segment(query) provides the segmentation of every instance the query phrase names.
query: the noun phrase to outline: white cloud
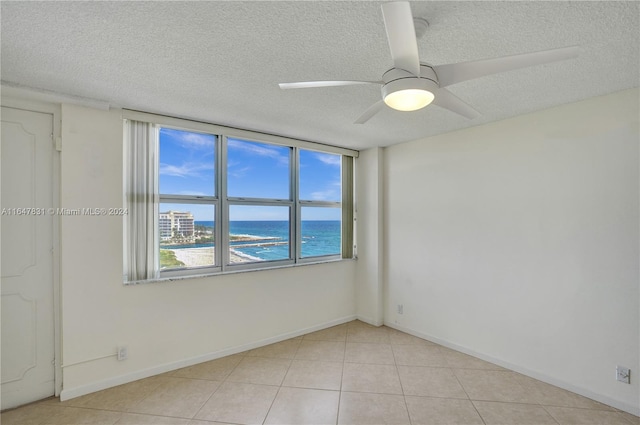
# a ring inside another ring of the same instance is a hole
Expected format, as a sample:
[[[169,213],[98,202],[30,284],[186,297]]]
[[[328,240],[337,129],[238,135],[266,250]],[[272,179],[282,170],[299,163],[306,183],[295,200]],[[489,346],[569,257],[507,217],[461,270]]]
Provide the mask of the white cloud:
[[[161,163],[159,167],[159,171],[160,175],[180,177],[199,177],[203,176],[203,171],[211,171],[214,169],[214,165],[209,163],[184,163],[180,165]],[[212,179],[214,174],[209,173]]]
[[[332,200],[330,201],[336,200],[340,198],[340,192],[336,190],[332,189],[326,189],[328,190],[320,191],[316,191],[311,193],[311,200]]]
[[[215,145],[215,136],[196,133],[182,133],[180,140],[185,144],[192,147],[203,148],[213,148]]]
[[[237,178],[244,177],[247,173],[249,171],[253,168],[248,166],[239,169],[235,168],[233,168],[232,170],[230,166],[228,172],[229,176]]]
[[[182,147],[188,149],[207,150],[212,153],[214,152],[216,136],[207,134],[162,128],[161,132],[171,136]]]
[[[315,156],[318,160],[327,165],[336,166],[340,166],[342,161],[341,156],[339,155],[329,154],[319,153],[315,153]]]
[[[327,183],[324,190],[318,190],[310,193],[311,200],[326,200],[333,201],[341,199],[341,190],[342,186],[340,180]]]
[[[275,159],[282,164],[288,164],[290,156],[282,154],[282,148],[274,148],[259,144],[232,139],[228,139],[228,148],[240,150],[251,154]]]

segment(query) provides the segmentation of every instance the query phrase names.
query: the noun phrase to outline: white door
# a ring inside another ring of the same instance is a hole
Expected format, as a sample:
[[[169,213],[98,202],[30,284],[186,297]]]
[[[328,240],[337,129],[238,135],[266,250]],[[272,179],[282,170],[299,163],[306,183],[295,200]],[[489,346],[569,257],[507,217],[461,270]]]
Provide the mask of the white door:
[[[1,401],[2,410],[54,395],[54,318],[53,283],[53,214],[48,210],[53,204],[53,175],[52,171],[53,149],[53,116],[49,114],[2,107],[1,117],[1,231]]]

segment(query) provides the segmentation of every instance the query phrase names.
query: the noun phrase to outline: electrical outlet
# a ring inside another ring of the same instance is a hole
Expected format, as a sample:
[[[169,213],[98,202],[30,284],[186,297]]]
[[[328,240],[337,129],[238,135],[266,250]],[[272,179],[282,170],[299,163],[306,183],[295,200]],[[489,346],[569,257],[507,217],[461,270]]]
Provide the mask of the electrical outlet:
[[[629,384],[630,382],[630,369],[622,366],[617,366],[616,369],[616,377],[617,381],[618,381]]]
[[[117,357],[118,361],[122,361],[127,359],[128,357],[128,350],[127,346],[119,346],[117,349]]]
[[[398,304],[397,307],[397,313],[401,315],[403,314],[403,304]]]

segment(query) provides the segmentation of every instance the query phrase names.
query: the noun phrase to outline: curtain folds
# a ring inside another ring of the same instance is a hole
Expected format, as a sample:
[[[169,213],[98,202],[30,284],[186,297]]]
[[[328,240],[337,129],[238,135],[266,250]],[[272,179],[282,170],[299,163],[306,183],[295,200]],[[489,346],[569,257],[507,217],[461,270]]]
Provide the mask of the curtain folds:
[[[342,155],[342,219],[342,258],[346,259],[350,259],[354,257],[354,169],[354,157]]]
[[[130,120],[126,120],[125,129],[125,202],[128,209],[125,225],[126,242],[125,251],[125,280],[130,282],[154,279],[159,278],[159,255],[158,251],[159,233],[157,222],[159,209],[158,170],[159,165],[158,130],[154,124]]]

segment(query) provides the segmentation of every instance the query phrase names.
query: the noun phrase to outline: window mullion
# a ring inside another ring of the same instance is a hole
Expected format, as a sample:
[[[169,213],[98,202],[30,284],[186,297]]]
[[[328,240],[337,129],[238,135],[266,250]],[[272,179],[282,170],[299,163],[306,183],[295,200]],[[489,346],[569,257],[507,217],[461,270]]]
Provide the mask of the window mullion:
[[[292,246],[291,255],[296,264],[301,256],[301,213],[299,203],[299,148],[295,147],[292,149],[291,174],[291,193],[293,201],[293,206],[291,210],[292,217],[290,222]]]
[[[220,243],[217,250],[220,251],[218,255],[219,256],[223,273],[225,271],[230,261],[229,258],[229,204],[227,194],[227,156],[228,152],[227,145],[227,135],[221,135],[220,151],[219,158],[220,158],[219,173],[220,207],[220,226],[217,226],[216,230],[220,233]]]
[[[164,195],[160,194],[158,198],[160,203],[172,203],[195,204],[214,204],[218,202],[218,199],[214,197],[186,197],[177,199],[172,195]]]
[[[307,206],[320,207],[328,207],[337,208],[341,207],[341,202],[335,201],[317,201],[301,200],[297,202],[303,207]]]
[[[233,205],[254,205],[261,206],[259,205],[282,206],[289,206],[293,205],[293,201],[288,200],[272,199],[266,199],[246,198],[232,197],[227,199],[228,204]]]

